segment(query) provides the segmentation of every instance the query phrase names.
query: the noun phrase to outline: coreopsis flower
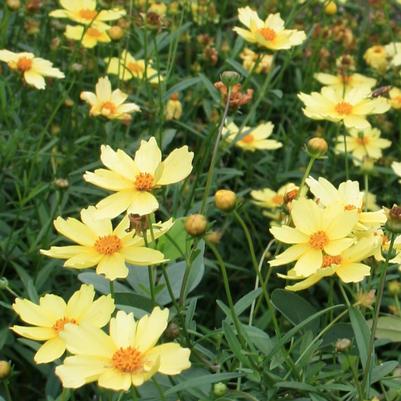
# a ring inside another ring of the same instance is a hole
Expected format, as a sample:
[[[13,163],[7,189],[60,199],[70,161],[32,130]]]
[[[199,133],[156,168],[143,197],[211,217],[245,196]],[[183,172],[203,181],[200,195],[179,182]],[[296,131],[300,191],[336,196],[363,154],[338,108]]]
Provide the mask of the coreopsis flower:
[[[243,61],[243,67],[249,72],[253,71],[256,73],[266,73],[270,71],[272,66],[273,60],[273,56],[268,54],[261,55],[255,52],[248,48],[246,48],[240,53],[240,57]]]
[[[401,177],[401,162],[393,162],[391,165],[391,167],[395,174],[399,177]],[[401,180],[398,181],[401,183]]]
[[[36,57],[31,53],[26,52],[16,53],[4,49],[0,51],[0,61],[6,62],[10,69],[20,72],[24,80],[27,84],[36,88],[37,89],[45,89],[46,85],[44,77],[48,77],[61,79],[65,77],[64,73],[57,68],[55,68],[51,62],[42,58]]]
[[[61,9],[54,10],[49,13],[49,16],[56,18],[66,18],[81,24],[95,26],[104,25],[103,22],[114,21],[126,15],[126,10],[119,8],[115,8],[108,10],[96,10],[96,0],[60,0]]]
[[[289,49],[292,47],[302,44],[306,39],[306,35],[304,31],[292,30],[286,30],[284,26],[284,21],[281,19],[280,14],[270,14],[264,22],[258,15],[257,12],[248,7],[238,9],[238,16],[239,20],[247,29],[236,27],[233,30],[247,41],[251,43],[255,43],[271,50],[276,50]]]
[[[324,255],[321,267],[314,273],[305,279],[294,272],[290,270],[287,275],[277,274],[282,278],[290,280],[297,280],[296,284],[286,286],[285,290],[298,291],[306,289],[312,286],[325,277],[336,275],[345,283],[356,282],[362,281],[365,277],[370,275],[370,267],[361,262],[370,256],[372,256],[378,247],[378,243],[372,238],[363,238],[354,245],[344,251],[340,254],[335,256]]]
[[[271,122],[261,124],[254,128],[248,127],[244,127],[242,132],[240,134],[239,127],[235,123],[231,122],[227,126],[223,128],[223,137],[228,143],[235,142],[235,146],[247,151],[264,150],[274,150],[283,146],[281,142],[271,139],[266,139],[271,136],[274,126]]]
[[[367,49],[364,54],[364,59],[369,66],[378,71],[382,73],[387,69],[389,62],[389,55],[386,50],[385,46],[376,45]]]
[[[364,130],[350,129],[346,138],[347,152],[350,152],[354,156],[354,161],[358,164],[362,162],[366,158],[376,160],[382,157],[382,149],[385,149],[391,146],[391,141],[380,137],[381,133],[379,129],[375,128],[369,128]],[[335,150],[341,152],[345,152],[345,147],[343,138],[338,138]]]
[[[107,73],[110,74],[118,75],[119,79],[126,81],[133,78],[142,79],[147,79],[151,84],[156,84],[163,80],[163,77],[154,69],[152,64],[152,60],[148,60],[147,66],[144,59],[135,59],[129,52],[124,50],[121,54],[120,58],[113,57],[111,58],[105,59],[107,66]]]
[[[282,186],[276,191],[269,188],[264,188],[260,190],[253,190],[250,194],[253,199],[253,202],[260,207],[268,209],[275,209],[280,207],[284,205],[286,196],[288,193],[294,190],[298,190],[298,186],[292,183],[289,183]]]
[[[341,74],[339,75],[335,75],[324,73],[317,73],[313,75],[315,79],[325,86],[328,86],[336,88],[340,88],[341,90],[354,88],[355,87],[365,86],[370,89],[376,85],[377,81],[376,79],[370,78],[363,75],[355,73],[350,75]]]
[[[165,112],[165,116],[166,120],[179,120],[182,115],[182,105],[179,99],[179,95],[175,93],[170,96],[170,98],[166,105]]]
[[[88,182],[105,189],[115,192],[96,204],[98,218],[114,218],[125,211],[129,213],[143,215],[151,213],[159,208],[159,203],[151,191],[162,186],[179,182],[186,178],[192,170],[192,161],[194,154],[188,150],[188,146],[183,146],[172,151],[165,160],[161,161],[161,152],[154,137],[146,141],[142,140],[139,148],[136,152],[134,159],[121,150],[114,151],[110,146],[101,145],[101,161],[109,169],[98,169],[93,172],[85,172],[84,179]]]
[[[191,366],[189,359],[190,349],[181,347],[178,343],[172,342],[156,345],[160,337],[167,327],[169,311],[155,307],[150,315],[146,315],[136,322],[132,313],[118,312],[115,318],[111,318],[109,334],[97,328],[86,326],[67,325],[61,336],[67,344],[68,351],[74,355],[66,358],[61,366],[56,367],[56,374],[61,380],[64,388],[78,388],[88,383],[97,382],[98,386],[118,391],[122,390],[127,391],[132,386],[138,387],[157,373],[168,375],[177,375]]]
[[[349,237],[358,220],[358,214],[356,210],[345,210],[337,205],[326,208],[321,207],[311,200],[302,198],[292,201],[291,217],[295,227],[285,225],[278,227],[273,227],[269,230],[277,240],[292,245],[273,260],[269,262],[271,266],[280,266],[296,261],[294,268],[294,272],[299,276],[307,277],[319,270],[323,263],[323,256],[326,254],[332,256],[337,256],[353,244],[354,239]]]
[[[171,219],[163,223],[154,224],[152,237],[149,229],[146,233],[146,237],[127,231],[130,226],[129,216],[125,216],[113,230],[111,219],[96,219],[96,209],[91,206],[81,210],[81,221],[74,218],[65,219],[58,217],[53,223],[58,232],[79,245],[65,246],[53,246],[48,250],[41,250],[41,253],[50,257],[60,259],[66,259],[64,266],[77,269],[96,268],[96,273],[105,275],[106,279],[113,280],[127,277],[129,271],[126,263],[139,266],[148,266],[163,263],[166,259],[160,251],[146,247],[144,241],[151,242],[153,238],[158,238],[171,228],[173,223]]]
[[[125,103],[128,97],[127,94],[118,89],[113,91],[108,77],[103,77],[98,80],[95,90],[95,93],[86,91],[80,93],[80,97],[91,106],[89,113],[93,116],[103,116],[109,119],[129,120],[131,118],[130,113],[141,111],[138,105],[134,103]]]
[[[401,89],[394,87],[389,91],[389,101],[392,108],[397,110],[401,109]]]
[[[365,230],[372,227],[377,228],[386,222],[386,216],[384,210],[380,210],[372,212],[364,212],[364,201],[365,193],[359,190],[359,182],[349,180],[340,184],[338,189],[327,180],[325,178],[321,177],[317,180],[310,176],[305,180],[311,192],[323,207],[338,206],[344,210],[354,210],[357,212],[358,224],[354,229]]]
[[[394,67],[396,67],[401,65],[401,42],[392,42],[385,46],[385,50],[390,60],[390,65]]]
[[[383,97],[370,98],[371,92],[369,88],[364,86],[351,89],[344,92],[342,88],[323,87],[320,92],[313,92],[309,95],[301,92],[298,96],[305,106],[303,110],[305,115],[310,118],[316,120],[329,120],[337,123],[342,121],[347,128],[356,128],[362,130],[371,126],[367,119],[368,115],[385,113],[390,107],[389,102]]]
[[[18,334],[26,338],[37,341],[45,341],[45,343],[39,348],[34,357],[35,363],[46,363],[51,362],[61,357],[64,353],[66,349],[66,344],[64,340],[61,336],[64,331],[67,324],[76,327],[83,325],[87,325],[99,329],[108,323],[115,308],[113,298],[109,295],[100,297],[94,301],[95,293],[93,286],[89,285],[82,285],[80,289],[73,294],[67,303],[61,297],[51,294],[47,294],[39,299],[39,304],[36,304],[26,299],[17,298],[12,306],[15,311],[23,321],[31,326],[23,326],[15,325],[10,328]]]
[[[107,32],[108,32],[111,26],[105,25],[90,26],[87,28],[79,25],[75,26],[67,25],[66,29],[64,34],[68,39],[76,41],[80,41],[85,48],[91,48],[95,47],[99,43],[107,43],[111,42],[111,39]]]

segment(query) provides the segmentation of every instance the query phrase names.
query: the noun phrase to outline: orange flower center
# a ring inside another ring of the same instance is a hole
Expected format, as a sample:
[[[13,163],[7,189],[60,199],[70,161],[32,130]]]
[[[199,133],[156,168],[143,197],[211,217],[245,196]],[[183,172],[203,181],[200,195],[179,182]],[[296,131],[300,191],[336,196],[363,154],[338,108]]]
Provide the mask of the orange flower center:
[[[401,105],[401,96],[397,96],[391,100],[395,101],[394,102]]]
[[[58,319],[53,326],[53,328],[57,333],[58,335],[62,330],[63,332],[64,326],[68,323],[75,324],[79,323],[74,319],[72,319],[64,317],[65,318]]]
[[[17,64],[17,69],[23,72],[30,70],[32,66],[32,59],[30,59],[26,57],[22,57],[18,59]]]
[[[284,199],[285,198],[281,195],[277,194],[271,199],[272,203],[273,203],[277,205],[281,205],[283,203]]]
[[[95,248],[98,253],[106,255],[111,255],[119,251],[122,247],[122,242],[120,238],[115,235],[106,235],[108,236],[103,236],[98,238],[95,243]]]
[[[252,134],[248,134],[246,135],[242,138],[242,142],[248,143],[252,143],[254,140],[254,136]]]
[[[105,112],[107,115],[112,114],[110,115],[115,114],[117,109],[115,104],[109,101],[107,101],[103,103],[101,107],[102,111],[105,110]]]
[[[258,31],[263,37],[266,41],[272,41],[276,38],[277,34],[276,33],[273,29],[265,27],[258,30]]]
[[[310,246],[315,249],[321,250],[329,243],[329,239],[327,235],[324,231],[318,231],[316,232],[310,236],[309,241]]]
[[[91,27],[89,27],[86,32],[87,32],[88,35],[95,38],[100,38],[98,37],[102,36],[102,31],[101,33],[98,29]]]
[[[340,255],[336,256],[325,255],[324,254],[323,259],[322,267],[328,267],[334,264],[336,264],[337,265],[341,263],[341,259],[342,260]]]
[[[351,204],[349,204],[344,206],[344,210],[348,211],[353,210],[357,209],[355,208],[357,207]]]
[[[356,142],[360,145],[367,145],[369,141],[369,138],[364,136],[359,136],[361,137],[356,138]]]
[[[81,9],[79,12],[79,16],[82,18],[90,21],[94,19],[97,15],[97,11],[95,10],[85,9]]]
[[[152,175],[148,173],[140,173],[136,176],[135,183],[135,188],[139,191],[150,191],[153,187],[154,183],[154,179]]]
[[[126,373],[132,373],[137,371],[142,368],[143,362],[142,353],[130,346],[126,348],[121,348],[114,353],[112,357],[112,363],[115,368],[120,371]]]
[[[353,108],[352,105],[346,102],[340,102],[335,106],[335,110],[338,114],[343,115],[347,115],[351,114]]]
[[[344,84],[350,84],[351,80],[352,80],[351,76],[343,75],[342,74],[341,79]]]
[[[144,68],[139,64],[134,62],[130,62],[127,67],[131,72],[131,73],[135,75],[135,74],[139,74],[143,72],[144,70]]]

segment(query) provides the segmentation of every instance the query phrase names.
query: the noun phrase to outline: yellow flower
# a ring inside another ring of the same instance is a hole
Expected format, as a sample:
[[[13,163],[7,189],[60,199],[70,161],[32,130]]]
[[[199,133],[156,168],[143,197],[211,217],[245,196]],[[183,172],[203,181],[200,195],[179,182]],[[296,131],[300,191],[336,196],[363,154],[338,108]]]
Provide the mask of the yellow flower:
[[[279,188],[277,192],[270,189],[271,188],[266,188],[259,190],[254,190],[250,193],[253,199],[255,204],[263,208],[271,209],[275,209],[282,206],[284,203],[286,194],[294,190],[298,190],[298,187],[294,183],[289,183]]]
[[[396,67],[401,65],[401,42],[392,42],[385,46],[385,50],[387,54],[390,59],[390,62],[391,66]]]
[[[322,265],[316,272],[305,279],[301,276],[297,276],[295,272],[290,270],[288,275],[277,274],[282,278],[290,280],[300,280],[295,284],[286,286],[285,290],[296,291],[303,290],[312,286],[318,282],[323,278],[336,274],[343,282],[347,283],[354,282],[354,283],[362,281],[365,277],[370,275],[370,267],[360,262],[374,254],[378,246],[378,242],[372,238],[363,238],[354,245],[336,256],[324,255]]]
[[[90,325],[99,329],[108,323],[115,308],[114,301],[110,295],[102,296],[94,302],[95,292],[93,286],[89,285],[82,285],[80,289],[74,293],[67,303],[60,297],[52,294],[48,294],[40,298],[39,305],[32,302],[26,299],[16,299],[12,307],[22,320],[32,326],[21,326],[15,325],[10,328],[18,334],[28,339],[45,342],[38,350],[35,355],[34,359],[36,363],[46,363],[51,362],[59,358],[64,354],[66,347],[65,341],[61,336],[65,329],[65,325],[69,323],[74,327],[78,327],[81,325]]]
[[[243,61],[243,66],[246,70],[250,72],[254,70],[257,73],[265,73],[270,72],[273,61],[273,56],[268,54],[262,55],[258,55],[260,54],[253,52],[250,48],[246,48],[240,53],[240,57]],[[256,62],[260,56],[260,60],[256,66]]]
[[[401,177],[401,162],[393,162],[391,165],[391,167],[395,174],[399,177]],[[401,183],[401,180],[399,180],[399,183]]]
[[[80,41],[85,48],[91,48],[95,47],[99,43],[107,43],[112,41],[107,32],[110,28],[110,26],[103,24],[105,25],[90,26],[86,28],[78,25],[76,26],[67,25],[64,33],[67,38],[76,41]]]
[[[130,119],[130,113],[141,111],[140,110],[139,106],[134,103],[124,103],[128,97],[128,95],[118,89],[112,91],[111,84],[107,76],[98,79],[96,86],[96,93],[90,92],[81,92],[80,98],[91,105],[90,115],[95,116],[103,116],[109,119],[116,119],[125,120]]]
[[[74,355],[65,358],[64,363],[56,368],[56,372],[65,388],[78,388],[88,383],[97,382],[99,386],[117,391],[123,390],[127,391],[132,386],[138,387],[157,373],[168,375],[177,375],[191,366],[189,359],[190,350],[172,342],[155,345],[167,326],[169,311],[155,307],[150,315],[146,315],[136,322],[133,315],[120,311],[110,322],[109,335],[99,329],[88,326],[82,326],[67,325],[62,335],[67,344],[67,349]]]
[[[394,87],[389,91],[390,103],[391,107],[395,109],[401,109],[401,89]]]
[[[360,74],[355,73],[350,75],[335,75],[324,73],[314,73],[314,78],[319,81],[323,85],[341,89],[341,90],[354,88],[355,87],[365,86],[370,89],[376,85],[377,81],[376,79],[370,78]]]
[[[238,126],[232,122],[223,128],[223,137],[228,143],[235,142],[236,146],[245,150],[254,152],[256,150],[274,150],[283,147],[281,143],[275,140],[267,139],[271,136],[274,126],[271,122],[261,124],[254,128],[248,127],[244,127],[240,134]]]
[[[60,0],[60,5],[64,8],[55,10],[50,12],[49,16],[57,18],[67,18],[78,23],[86,25],[97,26],[102,25],[103,22],[108,21],[113,21],[118,19],[127,14],[126,11],[119,8],[114,8],[110,10],[96,10],[96,0]]]
[[[356,210],[344,210],[336,205],[328,208],[323,209],[311,200],[305,199],[294,200],[292,204],[291,215],[295,228],[284,225],[280,227],[274,227],[269,230],[277,240],[292,245],[270,262],[270,266],[281,266],[296,261],[294,268],[295,273],[299,276],[307,277],[315,272],[322,266],[324,253],[333,256],[339,255],[353,244],[354,239],[348,238],[357,223],[358,215]]]
[[[280,14],[270,14],[265,21],[261,20],[256,12],[249,7],[247,7],[238,9],[238,17],[241,23],[246,26],[247,30],[236,26],[233,30],[247,41],[251,43],[255,43],[266,48],[273,50],[289,49],[294,46],[302,44],[306,38],[306,32],[294,30],[286,30],[284,26],[284,21],[281,19]]]
[[[18,71],[22,74],[24,79],[27,84],[38,89],[45,89],[46,86],[44,77],[49,77],[62,79],[66,76],[58,69],[53,67],[53,65],[50,61],[34,56],[34,54],[25,52],[19,53],[15,53],[4,49],[0,51],[0,61],[6,62],[10,69]]]
[[[72,268],[81,269],[96,267],[96,274],[104,274],[107,279],[112,280],[127,277],[128,273],[127,263],[140,266],[145,266],[163,263],[165,259],[163,254],[159,251],[145,247],[145,239],[134,232],[126,232],[130,225],[128,216],[124,217],[114,230],[110,219],[96,219],[96,209],[92,206],[81,210],[81,218],[82,222],[74,218],[65,219],[58,217],[53,223],[58,232],[80,245],[64,246],[53,246],[48,250],[41,250],[41,253],[54,258],[67,259],[63,266]],[[172,225],[171,219],[166,222],[154,225],[154,238],[157,238],[169,230]],[[146,235],[149,242],[153,239],[149,230]]]
[[[389,61],[389,55],[387,52],[385,47],[379,45],[375,45],[367,49],[363,57],[367,64],[374,69],[378,70],[379,72],[383,72],[387,69]]]
[[[380,138],[381,132],[376,128],[369,128],[362,131],[355,129],[350,129],[349,133],[346,137],[347,151],[351,153],[355,159],[354,160],[357,164],[361,163],[365,158],[376,159],[376,160],[382,157],[382,149],[385,149],[391,146],[391,141],[386,139]],[[337,138],[336,151],[345,152],[344,142],[344,138]]]
[[[113,57],[105,60],[106,64],[108,64],[107,73],[110,74],[118,75],[120,79],[125,81],[129,80],[133,78],[142,79],[147,78],[151,84],[158,84],[160,78],[160,81],[163,81],[163,77],[159,75],[158,71],[152,67],[152,61],[148,60],[147,68],[145,64],[145,60],[141,59],[135,59],[129,52],[124,50],[121,54],[120,58]]]
[[[382,97],[370,98],[371,90],[366,87],[358,87],[344,92],[341,88],[323,87],[321,92],[313,92],[309,95],[301,92],[298,96],[305,106],[303,110],[305,115],[311,119],[320,120],[327,120],[335,122],[343,121],[345,126],[349,128],[365,129],[371,126],[367,120],[367,116],[373,114],[382,114],[389,110],[390,106],[388,100]]]
[[[159,204],[152,192],[155,188],[179,182],[187,177],[192,170],[192,161],[194,154],[188,151],[188,145],[183,147],[173,150],[165,160],[161,162],[161,152],[153,136],[147,142],[142,140],[139,148],[136,152],[134,160],[122,150],[115,151],[109,146],[101,145],[101,161],[109,169],[98,169],[93,173],[88,171],[84,175],[84,180],[105,189],[116,192],[97,203],[97,218],[113,218],[126,211],[133,214],[146,215],[158,209]]]
[[[165,114],[166,121],[167,120],[179,120],[182,115],[182,105],[177,94],[172,94],[166,105]]]
[[[364,205],[365,193],[359,190],[359,182],[350,180],[341,183],[337,190],[329,181],[322,177],[317,180],[310,176],[305,180],[311,192],[316,198],[319,204],[325,207],[334,206],[338,206],[344,210],[354,210],[357,212],[358,220],[358,225],[354,228],[360,230],[365,230],[369,228],[377,228],[385,223],[387,219],[384,210],[381,209],[374,212],[364,212]]]

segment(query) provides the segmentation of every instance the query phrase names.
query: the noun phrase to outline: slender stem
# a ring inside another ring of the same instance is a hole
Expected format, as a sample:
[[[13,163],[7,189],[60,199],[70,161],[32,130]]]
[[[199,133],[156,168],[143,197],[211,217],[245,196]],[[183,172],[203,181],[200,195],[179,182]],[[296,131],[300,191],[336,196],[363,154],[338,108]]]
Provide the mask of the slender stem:
[[[368,210],[368,202],[369,184],[369,176],[365,171],[364,176],[364,211],[367,212]]]
[[[110,294],[114,300],[115,298],[114,282],[115,281],[110,280],[109,285],[110,290]]]
[[[154,277],[153,268],[150,266],[148,266],[148,276],[150,293],[151,297],[152,305],[153,307],[155,304],[155,296],[154,281]],[[143,236],[146,248],[149,245],[147,236],[147,232],[146,228],[143,232]],[[150,221],[150,225],[152,224]]]
[[[359,400],[363,401],[363,393],[361,385],[359,381],[357,369],[355,367],[353,362],[349,356],[348,351],[346,354],[346,358],[349,366],[351,370],[355,385],[356,386],[359,398]]]
[[[12,401],[12,398],[11,393],[9,388],[9,384],[8,380],[5,380],[4,383],[5,392],[6,400],[8,401]]]
[[[345,162],[345,168],[346,180],[350,179],[349,178],[349,162],[348,158],[347,141],[347,137],[345,127],[343,127],[343,136],[344,144]]]
[[[309,175],[312,169],[313,165],[317,158],[312,156],[310,159],[300,184],[297,198],[301,197],[302,195],[303,190],[305,186],[305,183],[306,179]]]
[[[380,277],[378,293],[376,302],[374,318],[373,319],[368,349],[366,365],[364,370],[363,375],[362,387],[365,395],[364,399],[369,396],[370,378],[370,371],[372,359],[372,355],[374,351],[374,341],[380,312],[380,308],[383,296],[386,278],[386,274],[388,267],[390,258],[394,247],[394,243],[396,236],[394,233],[391,233],[390,245],[386,255],[384,264],[380,273]]]

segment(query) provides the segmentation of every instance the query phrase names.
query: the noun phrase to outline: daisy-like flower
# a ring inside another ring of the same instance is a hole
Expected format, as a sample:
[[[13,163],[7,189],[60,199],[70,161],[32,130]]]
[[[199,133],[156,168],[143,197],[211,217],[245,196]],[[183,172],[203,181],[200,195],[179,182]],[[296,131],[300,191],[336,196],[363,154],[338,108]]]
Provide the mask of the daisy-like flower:
[[[301,92],[298,96],[305,106],[303,110],[305,115],[310,118],[316,120],[327,120],[335,122],[343,121],[345,126],[349,128],[365,129],[371,126],[367,119],[368,115],[385,113],[390,107],[389,102],[384,97],[370,98],[371,92],[369,88],[362,86],[344,92],[341,88],[323,87],[321,92],[313,92],[309,95]]]
[[[146,266],[163,263],[166,259],[160,251],[145,247],[145,238],[132,232],[127,232],[130,226],[129,217],[125,216],[113,230],[111,219],[95,219],[96,209],[92,206],[86,209],[81,210],[81,218],[82,222],[74,218],[65,219],[58,217],[54,222],[54,226],[59,233],[78,244],[70,246],[53,246],[48,250],[41,250],[41,253],[54,258],[67,259],[63,266],[78,269],[96,267],[96,274],[104,274],[107,279],[112,280],[127,277],[128,273],[127,263],[140,266]],[[173,223],[171,219],[163,223],[154,224],[153,232],[154,238],[158,238],[170,229]],[[147,231],[147,241],[152,242],[151,233]]]
[[[395,174],[399,177],[401,177],[401,162],[393,162],[391,165],[391,167]],[[398,181],[401,183],[401,180]]]
[[[389,55],[385,47],[380,45],[376,45],[367,49],[364,54],[364,59],[369,66],[378,71],[382,73],[387,69],[389,62]]]
[[[284,204],[286,195],[293,191],[297,191],[298,187],[293,183],[289,183],[280,187],[278,191],[274,191],[269,188],[264,188],[260,190],[254,190],[250,192],[251,196],[254,200],[255,204],[263,208],[270,209],[275,209],[280,207]]]
[[[376,85],[377,81],[376,79],[370,78],[363,75],[355,73],[350,75],[336,75],[325,73],[317,73],[313,75],[315,79],[325,86],[328,86],[336,88],[340,88],[341,90],[354,88],[355,87],[365,86],[370,89],[371,89]]]
[[[326,179],[321,177],[317,180],[310,176],[305,180],[311,192],[316,198],[319,204],[326,207],[333,206],[338,206],[344,210],[354,210],[357,212],[358,224],[354,229],[364,230],[371,228],[377,228],[384,224],[387,219],[384,210],[381,209],[373,212],[364,212],[364,199],[365,195],[363,191],[360,191],[358,182],[349,180],[340,184],[338,189]]]
[[[397,110],[401,109],[401,89],[394,87],[389,91],[389,98],[390,104],[393,109],[397,109]]]
[[[31,326],[23,326],[15,325],[11,327],[14,332],[26,338],[37,341],[45,341],[45,343],[39,348],[34,357],[35,363],[46,363],[51,362],[61,357],[67,348],[64,340],[61,336],[65,329],[66,324],[77,327],[82,324],[89,325],[99,329],[108,323],[115,308],[113,298],[109,295],[100,297],[94,302],[95,292],[93,286],[89,285],[82,285],[80,289],[73,294],[67,303],[60,297],[52,294],[48,294],[40,298],[38,305],[26,299],[17,298],[13,306],[14,310],[24,322]]]
[[[131,118],[130,113],[141,111],[140,110],[139,106],[134,103],[124,103],[128,97],[128,95],[118,89],[113,91],[108,77],[101,77],[96,84],[96,93],[85,91],[81,93],[80,97],[91,106],[90,115],[95,116],[103,116],[109,119],[129,120]]]
[[[390,59],[390,65],[394,67],[400,66],[401,64],[401,42],[392,42],[385,46],[385,50],[387,54]]]
[[[244,127],[240,134],[239,127],[235,123],[231,122],[223,129],[223,136],[226,141],[230,143],[234,141],[236,146],[245,150],[254,152],[256,150],[274,150],[283,146],[281,142],[271,139],[266,139],[271,136],[274,126],[271,122],[261,124],[254,128],[248,127]]]
[[[109,334],[99,329],[89,326],[83,326],[67,325],[62,335],[67,344],[67,349],[74,355],[65,358],[64,363],[56,368],[56,373],[65,388],[78,388],[88,383],[97,382],[99,386],[117,391],[127,391],[132,386],[138,387],[157,373],[168,375],[177,375],[191,366],[189,359],[190,349],[181,347],[178,343],[171,342],[155,345],[167,326],[169,311],[155,307],[150,315],[146,315],[136,322],[132,313],[128,314],[122,311],[118,312],[115,318],[111,318]]]
[[[355,163],[361,163],[366,158],[376,160],[382,157],[382,150],[391,146],[391,141],[380,137],[381,133],[377,128],[369,128],[362,131],[355,129],[350,129],[349,133],[346,137],[347,152],[352,153]],[[335,150],[341,152],[345,152],[344,140],[339,138],[338,138]]]
[[[0,51],[0,61],[6,62],[9,68],[17,71],[21,73],[25,82],[29,85],[34,87],[37,89],[45,89],[46,85],[44,77],[48,77],[61,79],[65,77],[64,73],[58,69],[53,67],[53,65],[50,61],[34,56],[34,54],[26,52],[16,53],[4,49]]]
[[[62,8],[50,12],[49,16],[56,18],[66,18],[84,25],[98,26],[107,21],[114,21],[126,15],[126,11],[119,8],[115,8],[108,10],[96,10],[96,0],[60,0],[60,4]]]
[[[99,43],[107,43],[111,41],[111,39],[107,32],[110,28],[110,26],[103,24],[105,25],[90,26],[87,28],[78,25],[76,26],[67,25],[64,35],[71,40],[80,41],[85,48],[91,48],[95,47]]]
[[[158,209],[159,204],[152,191],[159,187],[179,182],[186,178],[192,170],[193,152],[189,152],[187,145],[173,150],[165,160],[161,160],[161,152],[154,137],[146,141],[142,140],[139,148],[136,152],[134,160],[122,150],[114,151],[110,146],[102,145],[101,150],[101,161],[109,169],[98,169],[93,172],[85,172],[84,179],[88,182],[105,189],[116,192],[97,203],[97,218],[113,218],[126,211],[133,214],[146,215]]]
[[[273,60],[273,56],[268,54],[260,55],[248,48],[246,48],[240,53],[240,57],[243,61],[243,66],[246,70],[250,72],[254,70],[257,73],[266,73],[270,71],[272,66]],[[257,64],[257,61],[260,56],[260,60]]]
[[[358,220],[358,214],[356,210],[345,210],[336,205],[325,209],[320,207],[315,202],[304,198],[292,201],[291,217],[295,227],[285,226],[271,228],[270,231],[277,240],[287,244],[292,244],[289,248],[280,254],[273,260],[269,262],[271,266],[281,266],[296,261],[294,268],[295,273],[299,276],[307,277],[316,272],[322,266],[324,254],[335,256],[340,254],[354,243],[354,239],[349,237]]]
[[[159,78],[161,82],[163,79],[163,77],[158,75],[158,71],[153,68],[151,59],[150,61],[149,59],[146,67],[145,60],[141,59],[136,59],[127,51],[122,51],[120,58],[113,57],[105,60],[106,64],[108,65],[107,69],[107,73],[110,74],[118,75],[120,79],[125,81],[129,80],[133,78],[142,79],[148,79],[150,83],[155,84],[159,84]]]
[[[304,31],[292,30],[285,30],[284,21],[281,19],[280,14],[270,14],[264,22],[253,9],[247,6],[247,7],[238,9],[238,16],[239,20],[247,29],[236,27],[233,30],[247,41],[251,43],[255,43],[271,50],[276,50],[289,49],[292,47],[302,44],[306,39],[306,35]]]
[[[287,275],[278,274],[279,277],[289,280],[298,280],[296,284],[286,286],[285,289],[291,291],[300,291],[311,287],[325,277],[336,275],[345,283],[356,282],[362,281],[365,277],[370,275],[370,267],[361,262],[374,254],[378,247],[378,242],[371,237],[369,238],[363,238],[354,245],[336,256],[324,255],[322,264],[319,270],[305,279],[301,276],[297,276],[295,272],[290,270]]]

